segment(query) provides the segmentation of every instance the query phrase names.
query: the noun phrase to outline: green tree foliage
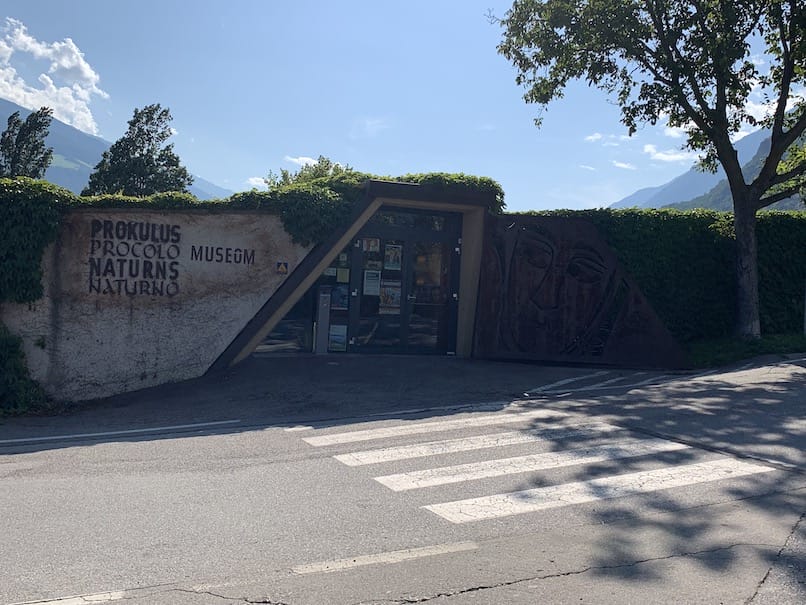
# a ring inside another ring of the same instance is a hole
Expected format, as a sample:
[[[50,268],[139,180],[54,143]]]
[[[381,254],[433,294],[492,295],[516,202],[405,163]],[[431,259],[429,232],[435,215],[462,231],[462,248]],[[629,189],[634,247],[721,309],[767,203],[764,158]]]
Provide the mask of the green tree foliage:
[[[39,179],[43,177],[52,160],[53,150],[45,146],[45,140],[49,133],[49,129],[52,119],[52,109],[43,107],[33,112],[22,122],[19,111],[10,115],[7,122],[7,128],[0,136],[0,178],[23,176]]]
[[[307,183],[318,179],[336,177],[354,172],[351,167],[334,162],[328,158],[320,155],[315,163],[304,164],[298,171],[292,172],[282,168],[279,174],[269,171],[267,177],[263,179],[270,190],[301,183]]]
[[[172,119],[169,109],[163,108],[158,104],[152,104],[141,109],[135,109],[133,117],[128,123],[128,131],[106,151],[90,176],[88,186],[82,191],[82,195],[95,195],[119,193],[128,196],[146,196],[156,193],[172,191],[186,192],[193,179],[173,150],[173,144],[165,143],[174,134],[169,125]]]
[[[756,337],[760,335],[756,211],[795,194],[802,186],[806,163],[797,141],[806,128],[806,103],[796,93],[806,82],[806,4],[801,0],[590,0],[518,0],[500,21],[504,32],[498,51],[511,61],[518,71],[516,82],[525,87],[525,101],[543,106],[563,96],[568,81],[581,79],[613,95],[621,108],[623,122],[632,135],[640,124],[668,120],[669,126],[687,129],[687,147],[704,153],[703,167],[713,170],[719,163],[725,171],[731,192],[735,224],[738,301],[737,330],[742,336]],[[757,175],[745,175],[731,139],[744,125],[769,127],[771,133],[770,148]],[[748,100],[756,85],[770,101],[770,116],[759,122],[748,110]],[[753,61],[757,47],[764,47],[765,62]]]

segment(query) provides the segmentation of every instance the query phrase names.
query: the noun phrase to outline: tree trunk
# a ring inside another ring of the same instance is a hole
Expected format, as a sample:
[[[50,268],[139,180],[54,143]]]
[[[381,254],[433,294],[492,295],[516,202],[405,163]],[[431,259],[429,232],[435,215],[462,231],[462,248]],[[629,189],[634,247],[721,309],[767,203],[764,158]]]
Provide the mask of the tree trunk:
[[[760,322],[758,280],[758,269],[756,223],[756,213],[752,204],[746,199],[734,199],[734,220],[736,240],[737,301],[738,302],[737,331],[738,336],[750,339],[756,339],[760,337]]]

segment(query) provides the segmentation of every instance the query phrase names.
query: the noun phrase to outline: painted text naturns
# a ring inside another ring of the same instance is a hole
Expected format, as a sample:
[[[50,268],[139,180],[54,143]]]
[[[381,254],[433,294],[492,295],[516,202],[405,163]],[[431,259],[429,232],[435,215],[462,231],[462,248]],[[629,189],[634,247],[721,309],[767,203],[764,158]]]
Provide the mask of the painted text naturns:
[[[89,265],[89,293],[134,296],[176,296],[179,292],[179,265],[181,233],[181,226],[140,221],[117,221],[93,219],[90,226]]]

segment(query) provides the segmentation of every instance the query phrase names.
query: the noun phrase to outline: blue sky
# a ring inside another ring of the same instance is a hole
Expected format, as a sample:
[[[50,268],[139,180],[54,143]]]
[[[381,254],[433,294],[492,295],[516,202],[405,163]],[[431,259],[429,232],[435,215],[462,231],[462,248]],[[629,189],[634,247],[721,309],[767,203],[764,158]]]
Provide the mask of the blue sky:
[[[190,171],[234,192],[250,188],[271,170],[294,169],[306,159],[323,155],[363,171],[386,176],[417,172],[458,172],[494,178],[504,187],[508,210],[602,207],[612,203],[642,187],[661,184],[689,169],[693,157],[681,151],[681,133],[649,125],[629,139],[619,120],[618,108],[601,93],[576,83],[544,113],[540,130],[532,124],[540,108],[524,104],[513,67],[495,51],[502,32],[486,18],[488,10],[502,16],[511,3],[499,0],[409,0],[405,2],[294,0],[140,0],[136,2],[101,0],[4,0],[0,14],[0,96],[29,108],[51,105],[59,119],[113,142],[124,132],[134,109],[155,102],[171,109],[175,149]]]

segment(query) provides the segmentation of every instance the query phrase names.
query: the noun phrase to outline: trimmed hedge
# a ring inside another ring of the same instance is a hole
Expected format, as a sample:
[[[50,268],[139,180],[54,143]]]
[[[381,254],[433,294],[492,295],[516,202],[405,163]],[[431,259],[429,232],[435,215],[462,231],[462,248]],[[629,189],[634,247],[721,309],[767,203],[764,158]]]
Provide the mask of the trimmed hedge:
[[[350,170],[333,176],[322,177],[277,188],[267,192],[255,190],[237,193],[226,199],[201,201],[186,193],[162,193],[143,198],[114,195],[74,198],[73,204],[80,207],[172,209],[189,208],[202,208],[210,210],[245,209],[262,210],[280,215],[285,229],[298,244],[307,245],[320,243],[336,228],[343,225],[350,220],[353,208],[364,198],[366,180],[379,179],[427,185],[439,191],[490,193],[495,197],[489,211],[500,214],[504,207],[504,193],[499,184],[491,179],[460,174],[434,173],[405,175],[400,177],[382,177]]]
[[[737,314],[737,299],[735,275],[735,245],[732,214],[707,210],[682,211],[666,209],[654,210],[621,210],[597,209],[593,210],[540,212],[530,214],[577,217],[591,221],[614,250],[627,271],[631,274],[662,320],[679,341],[688,342],[725,337],[734,333]],[[802,331],[806,280],[806,212],[759,212],[757,224],[759,263],[761,333],[798,333]]]

